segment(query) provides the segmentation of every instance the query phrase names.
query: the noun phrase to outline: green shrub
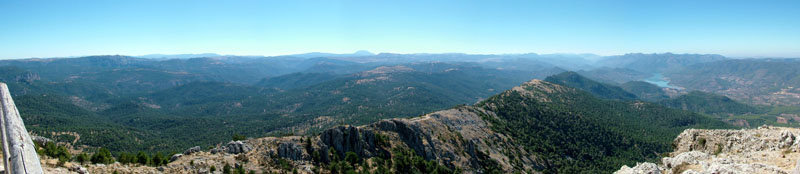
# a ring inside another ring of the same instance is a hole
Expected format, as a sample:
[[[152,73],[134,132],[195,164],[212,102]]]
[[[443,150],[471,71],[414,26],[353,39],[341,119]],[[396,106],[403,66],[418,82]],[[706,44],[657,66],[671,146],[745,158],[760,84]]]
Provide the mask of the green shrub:
[[[151,161],[151,165],[155,166],[159,166],[168,162],[168,159],[165,158],[161,152],[157,152],[156,155],[153,156]]]
[[[148,155],[145,153],[140,151],[140,152],[137,153],[136,158],[136,162],[143,165],[148,165],[150,163],[150,159]]]
[[[244,135],[243,135],[236,133],[238,134],[234,134],[232,137],[232,140],[235,141],[247,140],[246,139],[248,138]]]
[[[109,150],[104,148],[100,148],[96,153],[92,155],[91,159],[92,163],[97,164],[110,164],[114,162],[114,159]]]
[[[708,141],[704,138],[699,138],[698,141],[698,145],[704,148],[706,144],[706,141]]]
[[[346,152],[345,157],[345,161],[349,163],[351,165],[355,165],[359,163],[360,162],[360,158],[355,152],[349,151],[351,152]]]
[[[77,162],[82,163],[87,162],[91,159],[90,158],[87,153],[83,152],[85,153],[80,153],[76,158]]]
[[[222,173],[225,174],[231,174],[231,166],[229,164],[225,163],[225,165],[223,167]]]

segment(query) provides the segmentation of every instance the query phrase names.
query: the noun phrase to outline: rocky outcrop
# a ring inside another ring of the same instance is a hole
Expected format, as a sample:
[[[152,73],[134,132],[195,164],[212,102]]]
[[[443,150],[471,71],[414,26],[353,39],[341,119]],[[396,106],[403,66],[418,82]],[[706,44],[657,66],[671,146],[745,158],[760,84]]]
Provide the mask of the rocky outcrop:
[[[657,168],[661,173],[670,174],[703,173],[775,173],[779,174],[800,173],[800,141],[797,136],[800,135],[800,129],[792,128],[762,126],[757,129],[731,130],[717,130],[687,129],[674,140],[675,150],[667,157],[662,158]],[[647,173],[655,163],[643,163],[632,168],[625,166],[615,173]],[[648,170],[636,170],[641,164],[646,164]]]
[[[411,149],[415,150],[417,152],[422,152],[418,154],[428,160],[436,158],[432,151],[436,149],[436,147],[429,143],[433,140],[431,136],[424,133],[431,130],[423,130],[424,128],[422,124],[426,119],[430,119],[430,114],[414,120],[405,120],[397,119],[380,121],[376,124],[371,125],[370,128],[393,134],[397,136],[398,140]]]
[[[49,142],[53,142],[52,141],[51,139],[39,136],[32,135],[31,138],[33,142],[43,145]]]
[[[244,153],[248,152],[254,148],[250,145],[242,141],[232,141],[223,146],[215,148],[210,151],[213,154],[220,153],[225,152],[223,153],[236,154]]]
[[[323,131],[315,140],[310,152],[297,142],[287,143],[289,142],[280,143],[277,148],[277,156],[295,160],[307,160],[312,152],[317,151],[322,161],[330,161],[329,156],[330,149],[336,152],[338,156],[343,156],[347,152],[353,152],[364,158],[379,156],[390,157],[392,148],[405,148],[410,149],[426,160],[435,160],[449,167],[456,167],[465,171],[479,171],[486,167],[495,167],[487,165],[497,165],[508,172],[521,171],[534,171],[544,166],[533,155],[520,148],[505,148],[509,147],[517,147],[513,139],[507,136],[493,131],[489,128],[489,124],[482,119],[480,115],[488,115],[493,116],[495,114],[478,108],[465,106],[436,112],[412,119],[390,119],[359,127],[351,126],[341,126]],[[377,137],[386,139],[382,140]]]
[[[372,130],[359,128],[351,126],[340,126],[324,131],[319,137],[318,145],[322,151],[324,161],[329,161],[328,156],[328,149],[332,148],[337,151],[337,155],[342,156],[347,152],[354,152],[362,157],[367,158],[375,156],[379,150],[378,149],[375,144],[375,134]]]
[[[310,160],[308,153],[304,150],[302,146],[296,143],[290,142],[283,142],[281,143],[280,143],[277,149],[278,156],[284,158],[297,161],[300,160]]]
[[[201,150],[200,146],[195,146],[186,150],[181,154],[175,154],[171,156],[169,160],[170,162],[175,161],[184,155],[190,155],[197,152],[200,152]],[[220,151],[215,151],[218,152]]]
[[[698,165],[700,161],[701,160],[705,160],[709,159],[709,155],[705,153],[697,151],[691,151],[689,152],[681,153],[674,157],[666,157],[662,159],[662,164],[666,166],[668,168],[673,168],[678,166],[689,165]]]
[[[615,174],[662,174],[661,170],[662,170],[659,166],[653,163],[637,163],[637,165],[636,166],[632,168],[627,166],[624,166],[619,170],[613,173]]]
[[[184,155],[189,155],[193,153],[200,152],[201,150],[200,146],[196,146],[192,147],[188,149],[183,152]]]
[[[234,142],[230,142],[225,146],[226,150],[227,153],[234,154],[244,153],[248,152],[254,148],[248,144],[241,141],[232,141]]]
[[[178,160],[179,158],[183,156],[183,154],[175,154],[171,156],[169,160],[171,162]]]

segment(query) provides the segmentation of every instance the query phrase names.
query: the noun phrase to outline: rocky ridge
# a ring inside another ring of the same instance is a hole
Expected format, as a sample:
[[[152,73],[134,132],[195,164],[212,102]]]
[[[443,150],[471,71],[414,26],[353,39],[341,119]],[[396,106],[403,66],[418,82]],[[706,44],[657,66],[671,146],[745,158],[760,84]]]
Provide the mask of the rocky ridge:
[[[756,129],[730,130],[718,130],[688,129],[682,132],[674,141],[674,151],[664,158],[657,164],[648,162],[640,163],[633,167],[624,166],[614,174],[631,174],[636,173],[659,174],[689,174],[746,173],[793,174],[800,173],[800,134],[800,129],[779,127],[763,126]]]
[[[458,169],[466,173],[483,173],[487,167],[497,167],[508,173],[513,172],[532,173],[543,166],[535,156],[521,148],[508,136],[492,131],[488,123],[483,120],[481,116],[493,116],[494,114],[479,108],[468,106],[462,106],[451,109],[435,112],[419,117],[407,119],[390,119],[363,126],[339,126],[325,131],[314,137],[289,136],[285,137],[267,137],[230,142],[207,150],[196,147],[189,148],[184,153],[173,155],[166,166],[155,167],[136,165],[125,165],[117,163],[107,165],[97,164],[71,165],[67,167],[60,167],[56,164],[45,165],[49,173],[78,173],[79,169],[92,173],[111,173],[115,171],[119,173],[219,173],[225,164],[236,166],[259,173],[266,172],[297,171],[301,173],[312,173],[316,170],[322,170],[314,163],[331,161],[328,149],[333,149],[341,157],[346,152],[352,152],[369,161],[373,157],[392,155],[394,149],[409,149],[426,160],[432,160],[453,169]],[[290,169],[279,164],[285,161],[289,162]],[[217,169],[216,172],[209,171],[212,166]],[[320,159],[314,159],[317,152]]]

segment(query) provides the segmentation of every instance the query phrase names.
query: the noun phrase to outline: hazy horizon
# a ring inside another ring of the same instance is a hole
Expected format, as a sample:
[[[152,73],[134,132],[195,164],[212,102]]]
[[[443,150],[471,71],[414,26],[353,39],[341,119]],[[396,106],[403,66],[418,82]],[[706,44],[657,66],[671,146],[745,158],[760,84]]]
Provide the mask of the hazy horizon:
[[[88,55],[66,56],[44,57],[33,57],[11,58],[0,58],[0,60],[10,60],[33,59],[69,58],[76,58],[94,56],[116,56],[114,55],[147,58],[159,58],[156,56],[163,56],[170,60],[174,56],[184,56],[181,58],[192,58],[211,57],[203,55],[226,56],[231,56],[246,57],[250,56],[257,57],[270,57],[287,56],[307,54],[317,53],[324,54],[346,55],[355,53],[359,51],[365,51],[369,52],[375,55],[382,54],[401,54],[405,55],[414,54],[455,54],[478,55],[520,55],[527,54],[550,55],[567,55],[590,56],[608,57],[613,56],[618,56],[630,54],[674,54],[679,55],[683,54],[708,55],[720,55],[728,58],[739,59],[760,59],[764,58],[787,59],[800,59],[800,57],[743,57],[729,56],[721,54],[709,53],[687,53],[665,52],[654,52],[650,53],[638,52],[633,52],[618,54],[603,55],[594,53],[538,53],[534,52],[520,53],[488,53],[484,54],[476,53],[450,52],[435,53],[419,52],[406,53],[384,52],[374,52],[367,50],[358,50],[358,51],[348,52],[320,52],[316,51],[308,52],[286,54],[270,55],[247,55],[223,54],[210,52],[198,53],[185,53],[169,54],[157,53],[136,55],[114,54],[98,54]],[[197,57],[192,57],[192,55],[197,55]]]
[[[227,55],[260,55],[269,56],[318,52],[349,53],[359,50],[398,53],[458,53],[477,54],[542,53],[591,53],[601,55],[617,55],[636,52],[718,54],[730,57],[800,57],[800,10],[800,1],[671,1],[667,2],[617,1],[581,1],[559,2],[533,1],[433,1],[226,1],[108,1],[52,2],[2,1],[0,8],[0,59],[67,57],[91,55],[126,55],[212,53]]]

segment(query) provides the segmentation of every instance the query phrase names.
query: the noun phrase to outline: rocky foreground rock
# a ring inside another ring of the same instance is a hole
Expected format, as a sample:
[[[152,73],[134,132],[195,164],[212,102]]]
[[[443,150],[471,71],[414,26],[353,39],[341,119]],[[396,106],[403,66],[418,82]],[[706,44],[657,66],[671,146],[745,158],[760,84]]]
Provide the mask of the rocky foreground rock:
[[[682,132],[674,141],[675,149],[668,157],[662,158],[658,164],[648,162],[640,163],[633,167],[624,166],[614,174],[740,174],[760,173],[769,174],[800,174],[800,136],[800,129],[763,126],[756,129],[730,130],[716,130],[688,129]]]

